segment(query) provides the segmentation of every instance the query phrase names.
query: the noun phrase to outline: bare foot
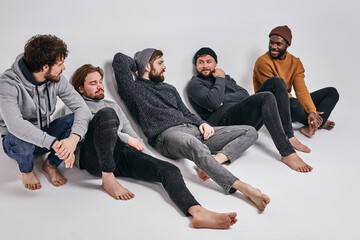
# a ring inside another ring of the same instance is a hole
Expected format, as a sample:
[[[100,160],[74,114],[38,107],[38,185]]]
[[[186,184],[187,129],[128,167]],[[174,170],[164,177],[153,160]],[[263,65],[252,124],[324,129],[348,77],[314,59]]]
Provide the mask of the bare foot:
[[[289,140],[291,144],[294,148],[295,149],[299,151],[301,151],[306,153],[310,153],[311,151],[312,150],[305,145],[300,142],[296,137],[293,137],[289,139]]]
[[[202,170],[198,167],[196,167],[196,170],[199,177],[204,181],[208,180],[209,179],[211,178]]]
[[[135,196],[132,192],[120,185],[113,174],[114,173],[109,173],[103,172],[102,175],[102,188],[111,196],[117,200],[129,200],[135,197]]]
[[[335,124],[335,122],[329,120],[328,119],[322,127],[322,129],[325,129],[330,130],[334,128]]]
[[[304,135],[308,137],[310,137],[314,135],[316,131],[317,130],[309,126],[304,126],[300,128],[300,132]]]
[[[246,184],[246,186],[242,193],[253,201],[260,211],[264,211],[266,207],[270,202],[270,198],[265,194],[262,194],[260,190],[255,188],[248,184]]]
[[[22,178],[25,189],[26,188],[30,190],[36,190],[41,188],[41,186],[40,182],[37,177],[35,173],[34,169],[29,173],[22,173]]]
[[[48,174],[50,181],[54,186],[58,187],[63,185],[67,183],[67,179],[63,176],[60,173],[58,169],[51,166],[48,159],[46,159],[42,167],[44,171]]]
[[[230,213],[218,213],[210,211],[204,208],[199,205],[195,205],[195,206],[190,207],[188,211],[193,217],[192,224],[193,227],[198,228],[222,229],[226,229],[228,228],[237,222],[236,216],[238,215],[234,212]]]
[[[284,157],[282,157],[281,161],[287,165],[294,170],[298,171],[299,172],[310,172],[313,168],[304,162],[296,153],[293,153],[288,156]]]

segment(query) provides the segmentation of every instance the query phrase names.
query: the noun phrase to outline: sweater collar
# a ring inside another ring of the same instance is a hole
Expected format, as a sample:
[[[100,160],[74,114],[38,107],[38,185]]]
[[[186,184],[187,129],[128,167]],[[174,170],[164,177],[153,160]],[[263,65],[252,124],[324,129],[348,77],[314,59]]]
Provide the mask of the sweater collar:
[[[214,75],[211,75],[206,77],[202,76],[199,72],[197,75],[198,78],[206,80],[214,81],[217,79],[212,76]]]
[[[138,76],[137,80],[151,85],[158,85],[164,83],[162,82],[157,82],[146,79],[139,77]]]
[[[40,83],[36,81],[34,77],[30,72],[24,60],[24,58],[21,58],[19,61],[19,66],[21,70],[27,81],[29,81],[31,83],[36,86],[39,86],[45,83],[46,81]]]

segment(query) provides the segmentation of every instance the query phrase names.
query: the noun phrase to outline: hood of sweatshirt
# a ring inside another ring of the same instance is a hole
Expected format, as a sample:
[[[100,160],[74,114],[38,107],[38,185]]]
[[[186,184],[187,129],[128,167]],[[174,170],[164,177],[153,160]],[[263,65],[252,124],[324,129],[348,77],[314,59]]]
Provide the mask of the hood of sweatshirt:
[[[1,77],[2,85],[5,89],[9,85],[15,86],[18,92],[18,104],[23,118],[29,121],[41,129],[47,127],[50,122],[50,115],[54,112],[56,103],[56,96],[54,92],[50,90],[54,88],[54,83],[47,80],[41,83],[38,83],[28,69],[23,58],[23,54],[19,54],[10,69],[6,70]],[[2,120],[1,115],[0,120]]]

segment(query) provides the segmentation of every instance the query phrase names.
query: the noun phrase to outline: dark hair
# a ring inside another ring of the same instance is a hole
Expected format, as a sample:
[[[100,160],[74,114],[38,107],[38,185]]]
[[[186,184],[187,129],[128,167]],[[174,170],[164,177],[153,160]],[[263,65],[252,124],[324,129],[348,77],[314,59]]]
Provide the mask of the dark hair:
[[[159,58],[163,56],[163,52],[160,50],[155,50],[152,55],[149,61],[150,65],[152,66],[154,61]]]
[[[72,77],[72,78],[71,82],[74,87],[76,91],[80,93],[79,91],[79,87],[84,85],[85,78],[86,78],[89,73],[96,72],[100,72],[98,73],[102,76],[100,77],[103,78],[104,73],[102,69],[99,67],[94,67],[93,65],[89,64],[85,64],[76,70]]]
[[[67,45],[60,39],[53,35],[36,35],[29,39],[24,48],[24,59],[30,72],[40,72],[45,65],[49,65],[49,68],[55,64],[60,60],[66,58],[68,54]]]

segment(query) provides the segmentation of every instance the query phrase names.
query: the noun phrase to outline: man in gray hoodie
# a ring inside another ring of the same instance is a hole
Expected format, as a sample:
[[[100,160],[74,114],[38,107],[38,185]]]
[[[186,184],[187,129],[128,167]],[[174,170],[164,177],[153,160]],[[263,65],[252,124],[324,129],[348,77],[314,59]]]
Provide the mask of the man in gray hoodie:
[[[91,113],[83,100],[61,73],[65,70],[64,61],[68,53],[66,44],[60,39],[52,35],[35,35],[25,44],[24,53],[18,56],[10,69],[6,70],[0,77],[0,131],[4,152],[11,158],[15,159],[19,166],[25,188],[32,190],[40,189],[41,185],[33,169],[34,165],[33,160],[35,155],[51,152],[43,165],[43,169],[49,176],[51,183],[56,186],[64,185],[68,180],[59,173],[57,168],[64,160],[66,168],[71,168],[75,159],[74,151],[78,142],[86,133],[89,120],[91,119]],[[75,113],[50,122],[50,116],[54,113],[57,100],[57,96]]]

